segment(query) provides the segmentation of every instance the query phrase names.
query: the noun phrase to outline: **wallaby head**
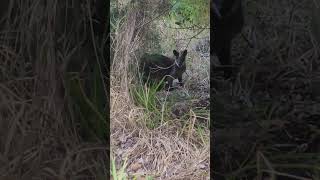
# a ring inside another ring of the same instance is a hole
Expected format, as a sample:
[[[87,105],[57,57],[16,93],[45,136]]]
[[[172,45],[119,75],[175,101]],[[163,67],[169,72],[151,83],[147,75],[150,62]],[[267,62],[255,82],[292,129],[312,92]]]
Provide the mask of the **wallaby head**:
[[[164,79],[168,84],[167,83],[167,88],[173,87],[172,86],[172,84],[174,79],[178,79],[181,85],[182,83],[182,76],[183,74],[186,70],[186,63],[185,61],[187,53],[187,49],[179,53],[178,51],[174,50],[173,51],[173,58],[157,54],[144,54],[141,60],[143,67],[144,76],[147,76],[149,80],[156,80],[158,81]]]
[[[173,50],[173,53],[175,57],[175,68],[173,68],[173,71],[175,75],[175,78],[177,78],[185,72],[186,68],[186,63],[185,61],[187,53],[187,50],[185,50],[180,53],[175,50]]]

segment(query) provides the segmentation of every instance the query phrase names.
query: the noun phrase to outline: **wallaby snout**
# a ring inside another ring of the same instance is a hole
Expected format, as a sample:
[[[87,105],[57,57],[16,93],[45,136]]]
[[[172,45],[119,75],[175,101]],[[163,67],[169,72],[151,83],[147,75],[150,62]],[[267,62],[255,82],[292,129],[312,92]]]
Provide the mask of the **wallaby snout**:
[[[145,82],[147,78],[148,79],[152,81],[156,81],[158,82],[162,80],[164,77],[164,81],[168,83],[166,86],[169,90],[172,86],[173,82],[174,79],[178,79],[180,84],[182,84],[182,76],[183,74],[186,70],[186,63],[185,61],[187,53],[187,50],[185,50],[180,53],[173,49],[173,53],[174,57],[172,58],[163,55],[157,54],[144,54],[141,59],[140,66],[141,69],[143,70]]]

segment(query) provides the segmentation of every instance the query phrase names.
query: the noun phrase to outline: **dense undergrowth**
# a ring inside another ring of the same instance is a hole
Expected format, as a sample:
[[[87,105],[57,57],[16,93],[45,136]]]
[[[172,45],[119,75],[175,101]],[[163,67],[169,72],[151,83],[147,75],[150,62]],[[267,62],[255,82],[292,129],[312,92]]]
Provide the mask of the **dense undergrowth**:
[[[315,29],[313,21],[320,22],[318,18],[311,19],[312,8],[313,4],[308,1],[276,1],[260,2],[248,0],[244,3],[246,24],[242,32],[254,46],[252,47],[240,36],[234,40],[233,53],[234,63],[239,67],[233,83],[221,80],[218,74],[210,79],[216,83],[216,88],[212,90],[211,97],[214,103],[213,111],[214,115],[213,124],[214,124],[215,150],[213,156],[217,173],[224,172],[228,179],[250,179],[266,177],[273,179],[319,179],[320,170],[319,166],[320,162],[319,135],[320,126],[319,121],[319,90],[318,86],[319,72],[319,48],[315,37],[317,33],[312,34],[310,29]]]
[[[111,90],[111,145],[116,169],[121,169],[126,159],[127,161],[123,176],[131,178],[145,178],[150,177],[155,179],[162,178],[168,179],[193,178],[198,179],[208,177],[209,169],[209,102],[208,59],[202,58],[192,47],[198,40],[197,38],[208,36],[209,30],[199,25],[196,30],[186,26],[187,22],[194,22],[189,20],[183,20],[171,13],[179,11],[189,12],[185,2],[167,1],[145,1],[136,2],[112,1],[111,6],[112,38],[111,49],[112,53]],[[173,57],[173,49],[179,50],[188,49],[187,61],[187,71],[184,75],[185,86],[169,92],[159,88],[161,84],[143,84],[140,74],[139,65],[140,57],[145,53],[158,53]],[[195,87],[203,80],[201,87],[208,89],[204,94],[205,98],[199,96]],[[194,162],[192,157],[197,157],[200,162]],[[200,16],[208,19],[208,11],[206,16]],[[190,13],[190,17],[198,15]],[[200,106],[201,99],[205,102]],[[190,163],[195,165],[190,167]],[[175,24],[179,21],[180,25]]]
[[[0,2],[1,11],[0,34],[0,146],[0,179],[68,179],[72,178],[93,179],[103,179],[109,176],[107,160],[109,155],[106,142],[108,127],[106,116],[106,105],[109,104],[107,96],[107,89],[105,84],[107,67],[105,49],[107,16],[105,11],[100,11],[100,8],[106,5],[103,1],[61,1],[55,0],[51,1],[41,0],[32,1],[28,0],[24,1],[9,0]]]

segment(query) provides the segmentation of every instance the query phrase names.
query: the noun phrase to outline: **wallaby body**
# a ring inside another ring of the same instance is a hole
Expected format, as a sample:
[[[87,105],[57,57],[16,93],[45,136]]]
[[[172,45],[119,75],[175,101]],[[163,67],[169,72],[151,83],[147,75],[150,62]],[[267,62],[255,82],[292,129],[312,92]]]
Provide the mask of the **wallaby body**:
[[[169,90],[171,86],[172,88],[173,81],[174,79],[178,79],[180,84],[182,84],[182,76],[183,74],[186,70],[186,66],[185,59],[187,54],[187,50],[182,51],[184,52],[179,53],[175,50],[173,51],[174,57],[175,58],[171,58],[163,55],[157,54],[144,54],[141,59],[140,65],[140,69],[142,69],[144,74],[144,80],[148,79],[152,81],[155,81],[160,82],[164,77],[164,81],[168,82],[167,87]]]
[[[210,21],[213,32],[212,48],[210,54],[215,53],[219,59],[220,63],[223,65],[232,65],[231,56],[231,44],[232,40],[237,34],[241,32],[244,22],[243,12],[242,7],[241,0],[211,0],[211,6],[210,8],[212,13],[212,17]],[[228,78],[232,75],[232,68],[226,68],[224,72],[225,77]]]

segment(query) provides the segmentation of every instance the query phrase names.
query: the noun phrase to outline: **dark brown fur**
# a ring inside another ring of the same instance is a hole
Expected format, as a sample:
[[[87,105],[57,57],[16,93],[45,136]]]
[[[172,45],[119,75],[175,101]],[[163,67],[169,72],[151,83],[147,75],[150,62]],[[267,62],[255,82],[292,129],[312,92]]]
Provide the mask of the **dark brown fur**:
[[[144,54],[141,59],[141,63],[140,65],[141,69],[143,69],[145,80],[147,79],[158,82],[162,80],[164,77],[164,81],[168,82],[167,87],[169,90],[172,85],[174,79],[178,79],[180,84],[182,84],[182,76],[183,74],[186,70],[186,65],[185,61],[187,53],[187,50],[185,50],[179,54],[176,50],[173,51],[174,57],[175,58],[169,58],[169,57],[157,54]]]

